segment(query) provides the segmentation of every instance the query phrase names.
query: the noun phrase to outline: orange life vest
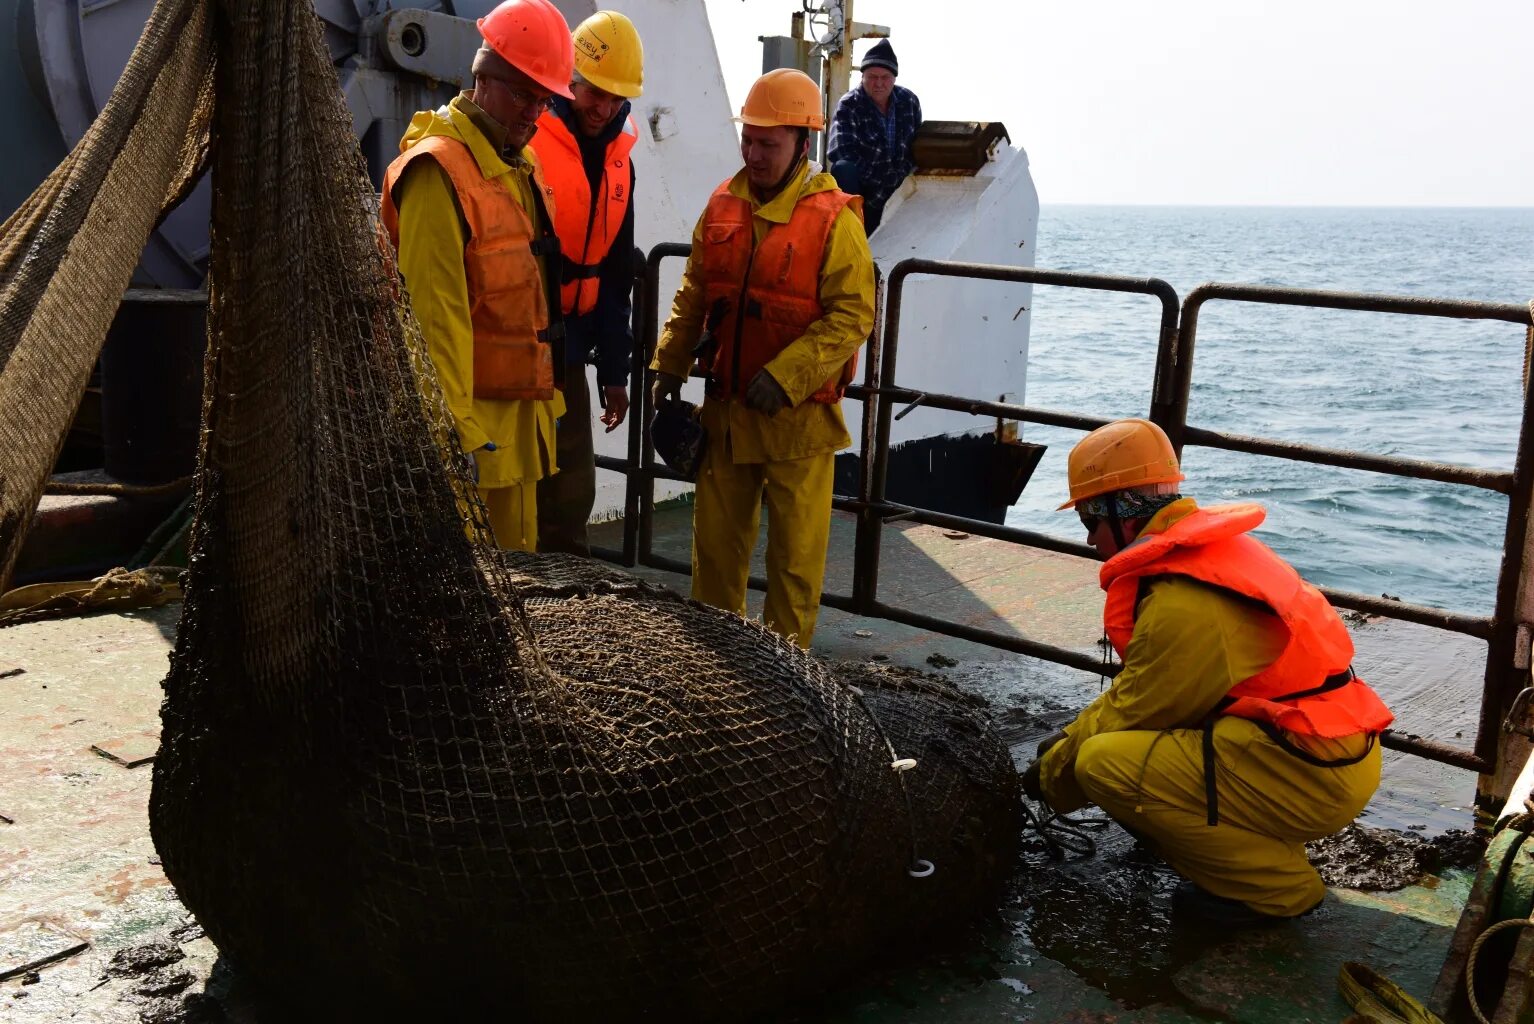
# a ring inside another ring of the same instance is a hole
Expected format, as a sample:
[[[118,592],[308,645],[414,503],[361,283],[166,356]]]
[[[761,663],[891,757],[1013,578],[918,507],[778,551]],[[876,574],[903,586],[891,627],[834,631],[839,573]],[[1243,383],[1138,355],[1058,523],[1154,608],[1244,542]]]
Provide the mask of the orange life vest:
[[[842,209],[850,208],[861,218],[861,199],[835,189],[800,198],[787,224],[772,224],[759,245],[754,245],[751,203],[730,193],[728,180],[714,192],[705,210],[699,264],[712,340],[700,345],[699,360],[709,375],[708,393],[716,397],[739,399],[756,373],[825,314],[819,298],[820,273],[829,232]],[[855,355],[810,397],[814,402],[837,404],[855,375],[857,359]]]
[[[1262,671],[1236,684],[1206,717],[1204,750],[1209,823],[1217,823],[1217,803],[1214,788],[1213,721],[1224,714],[1254,721],[1286,751],[1312,764],[1333,767],[1356,763],[1361,757],[1325,762],[1288,741],[1284,734],[1330,739],[1366,734],[1372,737],[1389,726],[1394,717],[1376,693],[1350,670],[1354,647],[1345,625],[1325,597],[1268,547],[1248,534],[1266,517],[1260,505],[1244,504],[1197,509],[1162,533],[1143,536],[1104,564],[1099,577],[1106,594],[1104,629],[1122,659],[1133,632],[1142,579],[1170,575],[1185,576],[1257,601],[1274,611],[1288,631],[1288,640],[1276,659]]]
[[[556,388],[555,364],[544,280],[538,256],[554,248],[535,236],[532,220],[504,184],[484,177],[467,145],[449,136],[429,136],[398,156],[385,172],[382,199],[382,219],[397,250],[399,242],[399,221],[394,192],[408,164],[415,159],[427,155],[441,166],[451,181],[470,236],[464,248],[464,258],[473,335],[473,397],[494,400],[550,400]],[[535,196],[544,188],[535,171],[533,189]]]
[[[554,111],[546,111],[540,118],[531,144],[538,156],[544,178],[556,198],[555,229],[561,244],[561,299],[565,316],[583,315],[594,309],[598,298],[600,266],[609,253],[624,221],[631,199],[630,154],[639,134],[631,116],[606,148],[600,192],[594,199],[577,139]]]

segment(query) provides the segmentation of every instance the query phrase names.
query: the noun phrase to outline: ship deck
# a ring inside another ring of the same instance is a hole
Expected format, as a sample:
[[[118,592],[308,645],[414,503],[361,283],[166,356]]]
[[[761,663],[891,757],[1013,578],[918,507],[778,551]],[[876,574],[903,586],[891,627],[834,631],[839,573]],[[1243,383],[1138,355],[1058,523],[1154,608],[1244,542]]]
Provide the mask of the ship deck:
[[[148,830],[147,809],[163,676],[181,608],[174,605],[152,610],[38,622],[0,630],[0,977],[0,1018],[19,1021],[287,1020],[242,983],[177,900],[158,863]],[[1334,983],[1343,960],[1363,960],[1424,999],[1438,973],[1471,881],[1468,871],[1450,870],[1393,893],[1339,889],[1310,917],[1259,931],[1226,932],[1186,927],[1170,915],[1171,875],[1110,827],[1099,834],[1097,855],[1058,862],[1030,851],[995,918],[939,948],[918,933],[891,935],[883,962],[815,1002],[777,1015],[779,1022],[1145,1021],[1335,1022],[1348,1014]],[[892,604],[1086,651],[1096,651],[1101,596],[1093,562],[925,526],[893,522],[885,534],[880,595]],[[939,674],[988,699],[1020,765],[1026,763],[1038,738],[1065,722],[1100,690],[1100,678],[934,633],[826,609],[821,614],[815,649],[829,658],[883,661]],[[1484,645],[1405,622],[1356,622],[1359,667],[1397,709],[1400,728],[1438,735],[1473,734]],[[1427,835],[1470,825],[1473,775],[1388,751],[1385,781],[1363,821]],[[689,545],[690,510],[684,505],[656,513],[655,552],[686,559]],[[852,520],[836,516],[827,589],[850,591]],[[640,575],[685,590],[685,577],[641,568]],[[617,546],[617,523],[596,528],[598,542]]]

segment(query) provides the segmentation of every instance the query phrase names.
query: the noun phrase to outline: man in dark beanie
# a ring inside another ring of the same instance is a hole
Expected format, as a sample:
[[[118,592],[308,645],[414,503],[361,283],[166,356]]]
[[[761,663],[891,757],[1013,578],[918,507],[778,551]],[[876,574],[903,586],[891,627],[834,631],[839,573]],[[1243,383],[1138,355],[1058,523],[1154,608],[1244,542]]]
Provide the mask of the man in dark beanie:
[[[875,44],[862,59],[860,86],[842,96],[835,111],[827,149],[827,164],[842,190],[863,196],[865,228],[871,235],[880,223],[885,203],[915,167],[910,145],[922,118],[920,102],[911,90],[895,85],[899,63],[888,39]]]

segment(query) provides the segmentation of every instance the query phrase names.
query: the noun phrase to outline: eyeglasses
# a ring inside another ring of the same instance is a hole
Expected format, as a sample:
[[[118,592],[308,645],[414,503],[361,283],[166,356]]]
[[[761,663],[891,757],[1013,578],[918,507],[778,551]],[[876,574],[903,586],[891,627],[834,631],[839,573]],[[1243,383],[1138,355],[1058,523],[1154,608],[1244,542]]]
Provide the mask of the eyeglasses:
[[[538,96],[530,92],[507,85],[504,89],[509,100],[517,110],[525,110],[536,106],[540,114],[549,110],[553,107],[554,99],[553,95]]]
[[[1079,513],[1080,520],[1083,527],[1089,534],[1094,531],[1102,521],[1102,517],[1083,513]]]

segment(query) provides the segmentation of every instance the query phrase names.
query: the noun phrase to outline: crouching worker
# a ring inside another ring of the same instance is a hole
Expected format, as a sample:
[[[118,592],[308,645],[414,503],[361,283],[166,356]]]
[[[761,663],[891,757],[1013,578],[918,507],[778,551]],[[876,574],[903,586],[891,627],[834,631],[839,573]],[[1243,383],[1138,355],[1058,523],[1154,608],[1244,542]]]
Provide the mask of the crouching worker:
[[[1379,784],[1382,758],[1377,737],[1393,716],[1371,688],[1352,674],[1353,644],[1342,621],[1324,597],[1250,532],[1264,520],[1263,508],[1250,504],[1204,508],[1176,492],[1184,477],[1166,433],[1148,420],[1128,419],[1105,425],[1081,440],[1069,457],[1070,501],[1104,563],[1105,631],[1125,667],[1110,687],[1052,741],[1025,775],[1024,790],[1063,813],[1096,803],[1186,878],[1173,903],[1181,912],[1237,925],[1302,915],[1320,904],[1326,890],[1303,845],[1344,828],[1364,808]]]

